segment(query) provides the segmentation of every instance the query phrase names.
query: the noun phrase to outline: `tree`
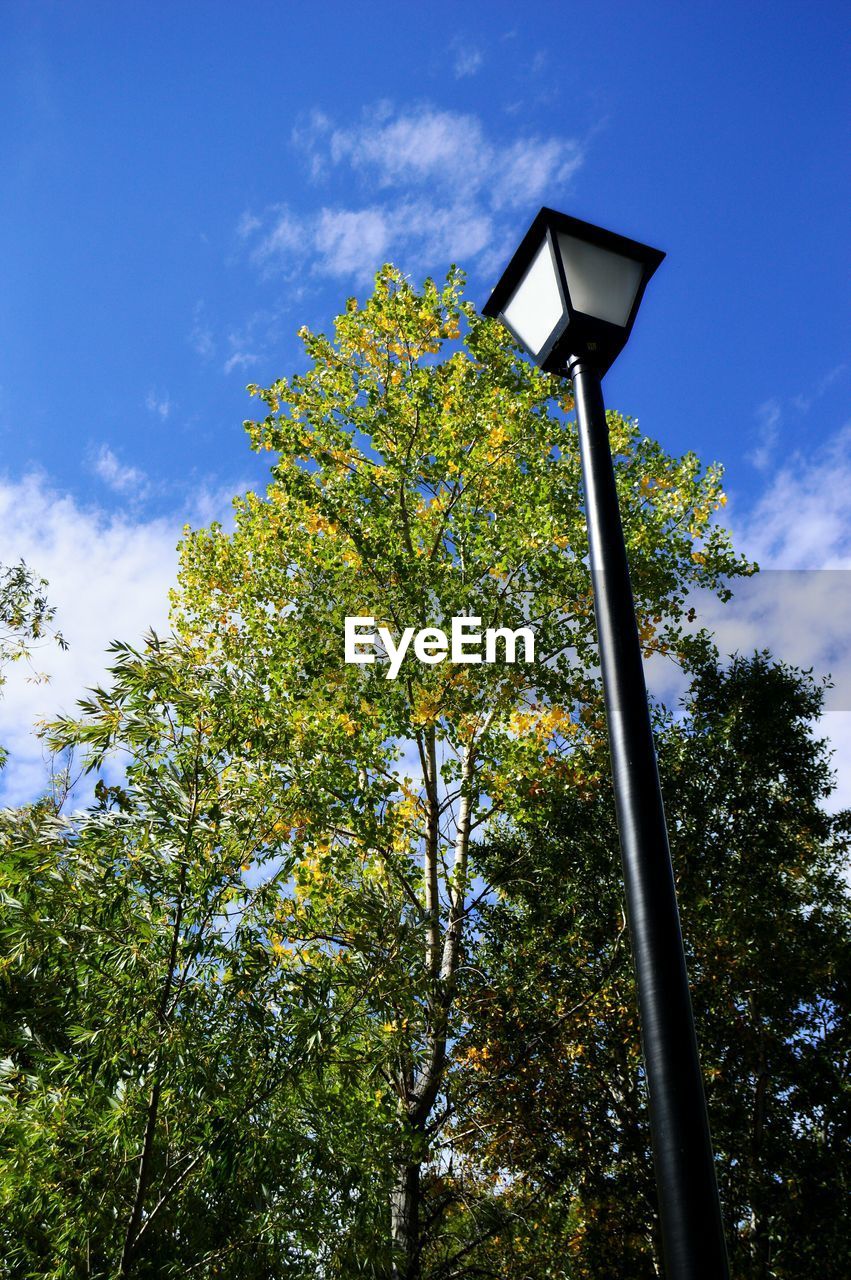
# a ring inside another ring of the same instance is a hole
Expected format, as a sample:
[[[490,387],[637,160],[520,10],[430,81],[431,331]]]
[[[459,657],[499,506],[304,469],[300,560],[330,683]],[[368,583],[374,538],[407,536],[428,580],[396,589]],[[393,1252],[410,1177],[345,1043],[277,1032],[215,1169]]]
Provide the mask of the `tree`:
[[[760,654],[698,669],[680,721],[664,716],[659,723],[660,762],[733,1275],[746,1280],[822,1275],[837,1280],[848,1273],[851,1122],[846,1098],[851,1038],[847,1012],[851,929],[846,871],[851,815],[827,816],[822,806],[831,789],[828,746],[813,735],[823,693],[812,677]],[[485,909],[467,1000],[476,1014],[457,1054],[458,1144],[475,1167],[507,1177],[526,1215],[487,1252],[492,1273],[507,1279],[566,1275],[589,1280],[619,1274],[649,1278],[660,1273],[655,1207],[631,965],[624,941],[616,828],[604,757],[592,752],[582,762],[579,784],[541,795],[533,825],[508,831],[476,852],[483,871],[500,885],[500,898]]]
[[[13,566],[0,566],[0,690],[5,682],[5,668],[9,662],[28,660],[34,646],[46,636],[51,636],[64,650],[68,646],[61,633],[50,628],[55,616],[55,608],[49,604],[46,592],[47,581],[38,577],[22,561]],[[6,762],[7,754],[0,746],[0,768]],[[33,675],[33,679],[43,679],[43,676]]]
[[[339,981],[367,966],[378,974],[363,1005],[387,1044],[378,1093],[396,1108],[390,1219],[395,1275],[415,1280],[424,1268],[453,1275],[473,1246],[448,1228],[437,1153],[453,1059],[471,1013],[462,1003],[461,969],[474,912],[490,890],[472,874],[473,844],[503,815],[522,820],[543,790],[574,777],[577,759],[602,736],[576,434],[563,384],[524,363],[505,332],[461,300],[462,274],[453,268],[441,290],[429,279],[420,294],[389,265],[362,309],[353,298],[336,323],[335,340],[302,330],[309,369],[253,392],[269,410],[264,420],[246,424],[254,447],[278,453],[266,498],[250,493],[236,502],[236,528],[186,532],[173,619],[183,640],[204,647],[204,660],[227,689],[212,716],[228,728],[227,751],[265,762],[264,787],[286,841],[294,882],[280,893],[275,926],[283,945],[296,946],[305,964],[334,967]],[[672,459],[626,418],[608,415],[644,648],[693,664],[709,641],[686,634],[686,595],[696,585],[724,592],[722,578],[749,570],[710,516],[724,501],[718,467],[703,469],[694,454]],[[449,628],[451,618],[479,619],[483,627],[534,630],[536,662],[456,664],[407,658],[394,679],[386,662],[358,665],[342,662],[345,618],[372,617],[386,628],[388,646],[408,628]]]
[[[417,291],[387,266],[363,308],[351,299],[332,340],[304,331],[308,371],[256,392],[269,414],[248,426],[254,447],[278,452],[267,496],[238,499],[232,535],[215,525],[185,536],[172,639],[136,652],[117,644],[110,683],[51,732],[55,747],[76,747],[99,776],[94,809],[66,820],[37,807],[8,819],[2,836],[6,924],[3,1028],[7,1044],[3,1189],[10,1275],[220,1275],[434,1278],[486,1273],[533,1208],[546,1218],[552,1266],[562,1265],[564,1232],[574,1239],[583,1201],[540,1195],[466,1142],[461,1119],[480,1120],[468,1096],[480,1021],[494,1034],[474,968],[499,863],[484,852],[538,814],[545,796],[564,795],[591,811],[606,765],[575,429],[562,385],[524,363],[504,332],[461,300],[461,273]],[[723,503],[719,469],[671,457],[619,414],[608,415],[644,647],[698,670],[710,648],[706,635],[688,635],[688,591],[749,570],[710,515]],[[535,661],[462,663],[404,660],[395,679],[387,662],[344,663],[345,618],[362,616],[386,625],[387,648],[409,628],[450,627],[453,617],[536,636]],[[605,970],[620,959],[620,917],[598,881],[590,884],[588,917],[573,922]],[[125,752],[128,780],[116,790],[106,763],[112,751]]]
[[[352,1209],[339,1186],[327,1193],[330,1151],[322,1145],[333,1093],[327,1082],[327,1059],[361,1052],[360,987],[373,979],[369,968],[331,990],[327,973],[289,961],[271,933],[279,882],[291,874],[274,811],[264,800],[264,764],[224,750],[210,712],[222,693],[215,673],[196,649],[151,637],[142,653],[116,643],[109,687],[95,690],[76,720],[58,720],[51,729],[53,746],[83,748],[89,769],[100,770],[111,753],[124,755],[127,779],[120,787],[98,779],[92,808],[66,819],[44,804],[4,814],[0,828],[0,897],[3,905],[0,1031],[4,1048],[0,1102],[0,1276],[163,1277],[171,1274],[312,1277],[358,1206],[356,1177],[349,1175]],[[380,1114],[371,1137],[380,1148]]]

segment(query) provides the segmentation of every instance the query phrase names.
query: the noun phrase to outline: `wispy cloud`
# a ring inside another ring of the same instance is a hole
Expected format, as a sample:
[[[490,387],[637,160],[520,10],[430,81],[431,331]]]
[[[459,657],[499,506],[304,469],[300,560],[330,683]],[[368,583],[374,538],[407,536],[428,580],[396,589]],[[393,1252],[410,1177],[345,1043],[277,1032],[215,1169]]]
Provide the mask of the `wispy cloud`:
[[[237,233],[242,239],[248,236],[260,226],[259,222],[257,218],[246,211],[240,218],[237,228]]]
[[[746,456],[748,461],[760,471],[767,472],[774,461],[783,430],[789,422],[808,414],[812,408],[849,369],[847,360],[836,365],[815,381],[808,393],[799,393],[782,398],[778,396],[771,396],[756,408],[755,446]]]
[[[250,367],[259,361],[259,356],[250,352],[235,351],[224,363],[223,369],[226,374],[230,373],[233,369]]]
[[[475,115],[425,108],[398,113],[377,122],[370,120],[352,129],[329,129],[326,147],[334,164],[345,163],[381,187],[424,187],[454,194],[462,183],[466,199],[476,199],[496,207],[521,206],[538,199],[548,186],[567,184],[585,159],[582,144],[576,139],[529,135],[509,141],[489,138],[480,119]]]
[[[780,401],[776,398],[771,398],[760,405],[756,412],[757,426],[757,445],[747,456],[749,461],[759,470],[764,471],[770,466],[779,435],[779,428],[782,415]]]
[[[468,78],[477,74],[484,62],[484,56],[481,48],[474,44],[464,37],[457,36],[450,47],[453,58],[453,72],[456,79]]]
[[[261,353],[280,343],[281,337],[281,322],[283,307],[277,306],[270,308],[258,308],[248,315],[240,326],[228,332],[227,337],[228,354],[223,363],[223,372],[227,375],[237,369],[247,369],[261,363]]]
[[[237,232],[243,240],[252,240],[254,244],[254,256],[260,260],[277,255],[285,255],[291,251],[298,251],[304,241],[307,231],[306,223],[290,214],[285,205],[275,205],[268,208],[263,218],[243,215]]]
[[[327,204],[305,215],[282,203],[244,214],[237,230],[255,262],[268,271],[281,271],[295,279],[305,272],[366,281],[388,257],[407,269],[435,269],[455,260],[470,269],[488,270],[506,254],[516,212],[546,200],[559,201],[584,162],[585,144],[577,138],[528,134],[506,139],[490,135],[477,115],[423,106],[399,110],[384,100],[374,105],[355,126],[341,127],[321,111],[308,114],[293,131],[292,140],[315,180],[337,176],[356,181],[368,195],[363,203]]]
[[[161,395],[152,389],[148,393],[146,400],[146,407],[150,412],[155,414],[164,420],[169,417],[172,407],[171,400],[167,394]]]
[[[486,144],[481,123],[476,116],[428,109],[417,113],[403,114],[377,124],[370,123],[351,129],[335,129],[329,135],[328,148],[335,165],[345,161],[354,169],[368,175],[381,186],[386,187],[435,181],[443,188],[454,186],[462,172],[468,174],[474,185],[478,186],[480,166],[485,158]]]
[[[817,381],[814,389],[811,393],[795,395],[792,400],[793,405],[799,412],[804,413],[808,412],[814,403],[824,395],[832,385],[840,379],[848,370],[848,361],[842,361],[832,368]]]
[[[198,356],[205,360],[209,360],[215,354],[215,342],[212,328],[207,319],[205,303],[200,301],[195,304],[191,328],[188,336],[189,344]]]
[[[321,272],[336,275],[355,275],[360,273],[365,261],[378,262],[387,254],[391,242],[398,233],[399,211],[385,211],[378,207],[356,210],[340,210],[322,209],[309,232],[317,258],[315,264]]]
[[[328,136],[333,130],[333,122],[327,114],[315,108],[302,116],[291,132],[290,142],[307,159],[311,178],[316,181],[323,177],[327,171],[326,145]],[[245,234],[245,227],[253,221],[251,213],[242,215],[239,226],[241,233]],[[380,103],[376,110],[380,115],[382,108]]]
[[[782,464],[773,471],[759,500],[736,524],[737,543],[763,566],[782,569],[851,569],[851,425],[850,421],[820,447],[804,452],[798,449],[786,455]]]
[[[133,466],[122,464],[111,448],[103,443],[95,453],[92,460],[92,470],[111,490],[122,495],[139,499],[143,498],[149,491],[149,485],[147,477],[143,471]]]

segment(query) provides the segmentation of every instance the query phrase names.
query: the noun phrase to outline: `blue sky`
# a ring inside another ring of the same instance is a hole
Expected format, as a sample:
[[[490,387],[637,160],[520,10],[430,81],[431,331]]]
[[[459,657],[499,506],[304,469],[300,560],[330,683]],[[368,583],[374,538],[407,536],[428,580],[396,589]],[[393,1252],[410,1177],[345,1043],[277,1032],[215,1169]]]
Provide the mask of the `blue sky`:
[[[263,484],[266,461],[251,456],[240,424],[254,409],[243,388],[302,368],[299,325],[328,329],[350,293],[365,297],[373,270],[390,259],[417,280],[460,263],[479,306],[538,208],[545,203],[660,247],[669,255],[649,289],[629,345],[606,380],[607,400],[672,449],[726,464],[730,521],[743,548],[774,569],[851,567],[850,358],[847,346],[848,74],[843,6],[772,3],[461,5],[212,3],[6,3],[0,16],[0,246],[0,562],[24,557],[50,579],[73,655],[44,657],[53,685],[8,687],[0,734],[6,743],[33,712],[51,710],[101,674],[103,645],[112,633],[133,641],[147,622],[161,622],[180,527],[222,515],[232,492]],[[18,773],[7,771],[6,794],[17,799],[36,783],[40,763],[20,739]]]

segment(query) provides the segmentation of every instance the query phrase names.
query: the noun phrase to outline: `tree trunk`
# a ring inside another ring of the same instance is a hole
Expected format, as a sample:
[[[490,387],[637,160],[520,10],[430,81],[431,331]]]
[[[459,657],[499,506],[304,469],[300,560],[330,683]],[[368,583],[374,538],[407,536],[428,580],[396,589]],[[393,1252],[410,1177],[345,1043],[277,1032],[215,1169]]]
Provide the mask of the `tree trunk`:
[[[418,741],[426,786],[427,821],[425,846],[426,968],[430,984],[425,1060],[416,1077],[413,1070],[404,1072],[397,1089],[405,1113],[410,1145],[405,1148],[404,1162],[396,1167],[390,1205],[393,1280],[420,1280],[422,1248],[420,1236],[421,1171],[425,1158],[424,1129],[445,1074],[447,1038],[465,915],[468,858],[474,800],[472,789],[475,754],[473,747],[468,747],[462,760],[452,879],[449,890],[449,913],[442,948],[440,944],[440,904],[438,874],[440,804],[437,789],[436,739],[434,733]]]
[[[126,1280],[131,1274],[145,1199],[151,1175],[154,1140],[157,1124],[161,1087],[159,1054],[154,1069],[154,1080],[149,1101],[143,1144],[139,1162],[136,1186],[133,1203],[124,1238],[119,1270],[119,1280]]]
[[[770,1273],[770,1261],[771,1247],[766,1209],[764,1180],[761,1160],[766,1111],[766,1104],[770,1075],[768,1070],[764,1038],[760,1032],[759,1045],[758,1068],[755,1081],[751,1143],[750,1191],[751,1207],[751,1217],[750,1248],[755,1267],[754,1274],[760,1280],[768,1280]],[[752,998],[750,1004],[754,1024],[760,1025]]]
[[[402,1165],[396,1172],[396,1181],[390,1197],[391,1217],[391,1239],[393,1251],[392,1280],[419,1280],[420,1274],[419,1212],[420,1208],[420,1163]]]

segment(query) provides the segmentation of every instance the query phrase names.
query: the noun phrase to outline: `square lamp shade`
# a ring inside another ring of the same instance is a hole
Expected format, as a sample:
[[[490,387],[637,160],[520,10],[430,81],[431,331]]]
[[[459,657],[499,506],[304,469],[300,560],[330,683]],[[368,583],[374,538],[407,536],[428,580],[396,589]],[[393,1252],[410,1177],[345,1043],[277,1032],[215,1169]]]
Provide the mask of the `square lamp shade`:
[[[588,358],[603,375],[626,343],[646,285],[665,256],[661,251],[545,207],[538,213],[484,307],[483,315],[501,320],[519,344],[545,372],[565,374],[570,356]]]

